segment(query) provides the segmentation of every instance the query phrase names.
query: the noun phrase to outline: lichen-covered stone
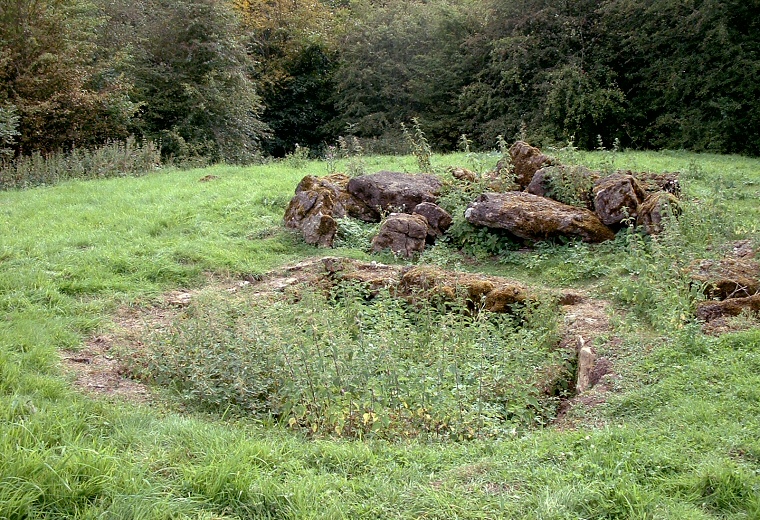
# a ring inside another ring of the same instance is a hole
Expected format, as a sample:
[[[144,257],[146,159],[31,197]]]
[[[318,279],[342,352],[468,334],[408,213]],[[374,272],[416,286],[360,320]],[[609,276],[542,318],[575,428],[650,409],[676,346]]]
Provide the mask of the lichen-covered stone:
[[[311,175],[305,176],[299,183],[284,215],[284,222],[287,227],[301,230],[305,241],[310,244],[325,247],[332,247],[337,230],[337,223],[335,219],[351,216],[357,218],[375,214],[360,201],[353,198],[346,190],[349,178],[342,174],[334,174],[324,177],[318,177]]]
[[[433,240],[438,237],[442,236],[450,226],[452,222],[452,216],[445,210],[436,204],[429,202],[424,202],[417,205],[414,209],[413,214],[422,215],[427,220],[428,226],[428,231],[427,235],[429,240]]]
[[[416,266],[404,271],[399,286],[401,293],[411,297],[438,298],[448,301],[453,301],[459,297],[464,298],[472,309],[501,313],[509,312],[515,304],[535,299],[527,288],[518,282],[499,277],[443,270],[432,266]]]
[[[396,212],[411,213],[416,206],[423,202],[437,202],[443,184],[436,176],[427,174],[409,174],[397,172],[382,171],[376,173],[353,178],[348,182],[347,189],[350,194],[377,213],[379,221],[379,215],[384,212]]]
[[[648,193],[652,193],[664,191],[673,195],[678,198],[681,194],[680,179],[680,172],[664,172],[660,173],[648,172],[642,172],[622,171],[617,173],[630,175],[636,178],[640,186]]]
[[[468,182],[475,182],[479,176],[476,173],[466,168],[460,167],[453,167],[448,170],[454,178],[461,181]]]
[[[386,249],[406,258],[410,258],[416,254],[421,253],[424,249],[428,232],[428,223],[424,216],[399,213],[393,213],[385,220],[377,235],[372,239],[372,252],[380,252]]]
[[[703,287],[707,297],[714,299],[740,298],[752,296],[760,292],[760,263],[750,258],[729,258],[718,260],[699,260],[691,264],[688,271],[692,281]]]
[[[598,180],[593,186],[595,212],[601,221],[608,226],[620,224],[624,219],[637,216],[639,206],[646,198],[646,194],[635,178],[630,175],[617,173]]]
[[[470,223],[491,228],[503,229],[517,237],[529,240],[544,240],[560,237],[579,238],[587,242],[599,242],[614,239],[614,233],[600,221],[594,213],[588,210],[563,204],[553,200],[522,192],[508,192],[506,193],[487,193],[482,195],[466,209],[465,217]]]
[[[514,171],[515,181],[520,189],[524,189],[528,186],[536,172],[540,169],[545,166],[551,165],[551,159],[545,155],[537,148],[531,146],[527,143],[523,141],[517,141],[509,148],[509,153]]]
[[[637,226],[642,226],[647,234],[653,235],[661,233],[664,225],[663,220],[667,216],[678,216],[680,213],[680,206],[677,198],[671,193],[661,191],[650,194],[640,205],[637,214]]]
[[[733,298],[720,301],[706,301],[698,303],[696,314],[697,318],[707,322],[723,317],[732,316],[737,316],[744,312],[760,312],[760,293],[752,296],[741,298]]]

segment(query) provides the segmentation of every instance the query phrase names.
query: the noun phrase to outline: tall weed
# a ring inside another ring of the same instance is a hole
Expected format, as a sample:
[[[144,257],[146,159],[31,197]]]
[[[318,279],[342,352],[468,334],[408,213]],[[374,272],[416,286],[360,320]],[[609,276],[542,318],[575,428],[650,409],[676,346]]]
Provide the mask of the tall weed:
[[[424,173],[432,173],[432,163],[431,165],[432,150],[422,128],[418,118],[412,118],[412,126],[411,130],[403,123],[401,123],[402,131],[411,153],[415,157],[419,170]]]

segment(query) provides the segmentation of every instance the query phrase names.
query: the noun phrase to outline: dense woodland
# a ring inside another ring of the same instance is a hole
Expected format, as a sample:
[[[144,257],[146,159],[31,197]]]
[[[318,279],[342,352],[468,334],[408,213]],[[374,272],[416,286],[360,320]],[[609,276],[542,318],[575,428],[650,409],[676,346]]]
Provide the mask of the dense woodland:
[[[0,0],[0,154],[7,156],[93,146],[131,136],[157,141],[165,157],[199,156],[231,162],[247,162],[262,156],[283,156],[299,145],[317,153],[340,136],[355,135],[373,152],[399,151],[402,124],[416,117],[435,149],[452,150],[465,134],[477,148],[493,148],[497,134],[509,140],[520,137],[540,145],[571,141],[585,149],[615,143],[634,149],[675,148],[760,155],[760,4],[756,1],[674,0],[59,0]]]

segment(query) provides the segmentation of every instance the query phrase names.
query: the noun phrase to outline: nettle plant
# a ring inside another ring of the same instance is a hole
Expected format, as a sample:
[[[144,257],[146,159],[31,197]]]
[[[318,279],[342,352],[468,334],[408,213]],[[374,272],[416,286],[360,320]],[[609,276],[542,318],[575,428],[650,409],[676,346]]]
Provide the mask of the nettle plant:
[[[362,438],[424,438],[435,440],[497,437],[545,424],[555,416],[560,396],[568,392],[573,369],[571,356],[556,347],[558,340],[557,312],[553,304],[534,304],[516,308],[514,314],[495,314],[478,311],[478,302],[462,305],[418,299],[413,303],[393,297],[389,289],[374,295],[363,285],[345,284],[328,293],[301,288],[280,301],[265,301],[255,295],[232,304],[221,296],[194,302],[168,329],[149,338],[149,348],[131,364],[134,375],[172,389],[186,404],[221,413],[239,413],[277,422],[310,435]]]
[[[401,123],[402,132],[406,141],[409,146],[411,154],[415,157],[419,171],[426,173],[431,173],[433,169],[431,164],[432,150],[426,137],[422,129],[418,118],[412,118],[412,127],[411,131],[404,123]]]

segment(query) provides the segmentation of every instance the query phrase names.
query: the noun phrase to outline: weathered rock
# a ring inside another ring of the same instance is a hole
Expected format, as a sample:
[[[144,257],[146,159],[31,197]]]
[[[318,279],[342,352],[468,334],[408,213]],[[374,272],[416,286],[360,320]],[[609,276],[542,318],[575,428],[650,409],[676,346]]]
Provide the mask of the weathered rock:
[[[322,275],[322,280],[331,283],[339,281],[358,283],[368,288],[373,297],[382,289],[397,287],[400,277],[401,266],[389,265],[376,262],[363,262],[347,258],[327,257],[322,259],[326,276]]]
[[[334,217],[339,218],[345,216],[345,208],[338,202],[337,188],[328,181],[312,176],[305,176],[296,189],[296,193],[285,212],[284,220],[286,227],[301,230],[305,241],[310,244],[326,247],[332,246],[337,229],[337,223]]]
[[[307,175],[300,182],[296,188],[295,195],[291,200],[284,217],[285,226],[294,229],[300,228],[300,223],[311,214],[320,213],[340,218],[346,215],[344,208],[338,204],[337,187],[328,181],[312,175]]]
[[[392,213],[384,222],[377,235],[373,238],[371,251],[378,252],[388,249],[397,254],[406,258],[410,258],[417,253],[421,253],[424,249],[428,232],[428,224],[426,218],[421,215],[413,215],[402,213]]]
[[[315,177],[317,185],[325,187],[332,191],[336,201],[336,210],[332,216],[336,218],[342,218],[346,216],[370,222],[377,221],[378,214],[361,201],[357,199],[348,192],[348,184],[351,178],[345,174],[339,173],[335,173],[324,177],[317,178]],[[303,183],[310,176],[306,176],[295,190],[313,189],[314,181]]]
[[[334,174],[324,177],[319,177],[308,175],[303,178],[296,188],[294,196],[285,212],[284,219],[286,227],[301,230],[307,243],[326,247],[332,247],[337,228],[337,223],[335,219],[350,216],[357,218],[375,218],[376,214],[360,201],[351,196],[346,189],[349,179],[345,174]]]
[[[591,346],[586,346],[582,336],[580,340],[577,357],[577,368],[576,391],[579,395],[592,387],[592,375],[595,367],[596,357],[596,353]]]
[[[517,141],[510,147],[509,152],[514,170],[515,180],[520,190],[527,187],[538,170],[545,166],[551,165],[551,159],[545,155],[537,148],[533,147],[522,141]]]
[[[599,242],[614,239],[614,233],[600,221],[594,213],[588,210],[566,205],[549,199],[522,192],[508,192],[506,193],[487,193],[482,195],[466,209],[465,217],[470,223],[491,228],[503,229],[520,238],[531,240],[542,240],[560,237],[580,238],[587,242]]]
[[[312,245],[316,245],[322,247],[332,247],[338,229],[337,222],[332,216],[323,214],[318,212],[308,217],[301,222],[301,229],[303,236],[305,242]]]
[[[676,216],[680,214],[680,207],[677,198],[673,195],[663,191],[650,194],[639,206],[637,213],[637,226],[643,226],[646,233],[652,235],[661,233],[663,229],[663,218],[667,215]]]
[[[760,263],[750,258],[725,258],[721,260],[703,260],[694,262],[689,269],[690,278],[698,284],[704,286],[705,293],[709,298],[722,300],[730,298],[740,298],[752,296],[760,292]]]
[[[475,182],[479,176],[476,173],[466,168],[458,167],[453,167],[448,170],[455,179],[467,182]]]
[[[734,257],[739,258],[754,258],[756,254],[752,241],[747,239],[742,239],[744,240],[739,240],[733,243],[731,249],[731,253]]]
[[[392,211],[410,213],[419,204],[423,202],[431,202],[435,203],[438,199],[442,185],[441,181],[433,175],[425,174],[418,174],[414,175],[397,172],[383,171],[376,173],[353,178],[348,183],[347,189],[350,194],[376,212],[379,218],[381,212]]]
[[[732,298],[720,301],[710,301],[700,302],[697,307],[696,316],[700,319],[708,322],[726,316],[737,316],[745,311],[754,312],[760,312],[760,293],[752,296],[741,298]]]
[[[660,191],[664,191],[680,198],[681,190],[679,178],[680,172],[665,172],[661,173],[622,171],[617,173],[634,176],[638,181],[640,186],[648,193],[652,193]]]
[[[593,186],[595,212],[602,222],[608,226],[620,224],[625,218],[636,217],[639,205],[646,199],[646,194],[633,176],[619,173],[598,180]]]
[[[413,214],[422,215],[427,220],[428,226],[428,239],[434,239],[443,235],[452,223],[452,217],[449,213],[439,206],[430,202],[423,202],[414,207]]]
[[[518,282],[498,277],[451,271],[429,266],[416,266],[404,271],[399,286],[399,290],[402,294],[412,297],[439,298],[445,301],[453,301],[460,297],[465,298],[471,308],[481,310],[500,313],[509,312],[514,304],[536,299],[535,295],[531,296],[529,290],[523,285]]]
[[[528,193],[541,197],[549,197],[551,190],[550,181],[549,179],[551,170],[550,167],[545,167],[536,171],[533,177],[525,190]]]

